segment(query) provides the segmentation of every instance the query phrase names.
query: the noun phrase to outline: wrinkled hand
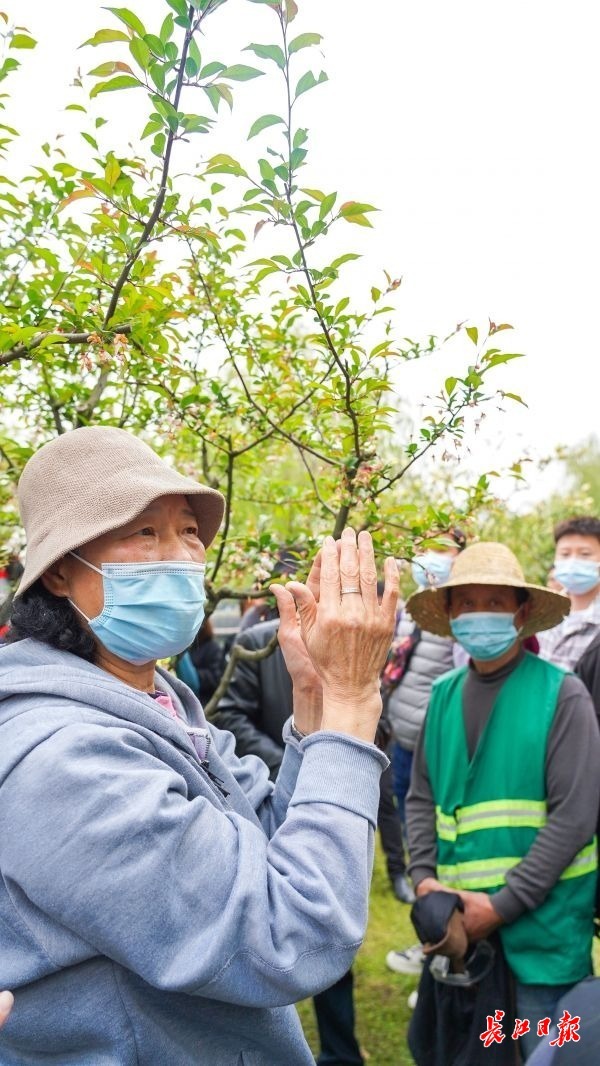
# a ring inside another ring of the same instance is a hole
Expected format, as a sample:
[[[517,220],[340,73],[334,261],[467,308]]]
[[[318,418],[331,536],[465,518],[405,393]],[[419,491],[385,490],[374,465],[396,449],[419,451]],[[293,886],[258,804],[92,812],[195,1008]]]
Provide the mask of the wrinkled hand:
[[[7,991],[2,991],[0,994],[0,1028],[4,1025],[10,1014],[14,1002],[14,998],[11,992]]]
[[[393,636],[398,589],[398,570],[393,558],[387,559],[385,565],[385,591],[380,605],[377,596],[377,576],[371,535],[363,531],[358,536],[350,529],[345,529],[337,546],[332,537],[325,538],[320,555],[318,596],[314,584],[291,582],[283,589],[275,589],[279,608],[286,610],[286,598],[291,594],[298,610],[302,639],[311,663],[321,680],[323,691],[323,728],[344,732],[372,741],[381,710],[379,677]]]
[[[322,692],[321,680],[311,661],[301,634],[300,621],[293,596],[286,586],[274,585],[270,588],[275,594],[280,617],[280,624],[278,632],[278,641],[282,651],[287,668],[295,688],[308,691]],[[314,561],[305,584],[317,603],[319,598],[321,555],[320,550]]]
[[[463,918],[466,931],[470,941],[482,940],[503,924],[503,920],[493,906],[491,897],[486,893],[463,890],[457,893],[463,901],[465,909]]]

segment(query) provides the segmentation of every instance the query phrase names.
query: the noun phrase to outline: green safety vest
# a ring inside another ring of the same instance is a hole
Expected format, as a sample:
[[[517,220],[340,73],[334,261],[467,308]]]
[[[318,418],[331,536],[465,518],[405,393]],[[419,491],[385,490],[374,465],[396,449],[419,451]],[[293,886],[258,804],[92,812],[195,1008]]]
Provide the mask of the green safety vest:
[[[425,725],[425,755],[436,811],[437,879],[453,888],[495,893],[506,884],[506,871],[517,865],[527,853],[547,820],[545,769],[547,742],[565,672],[552,664],[527,653],[502,686],[470,763],[464,726],[462,694],[468,667],[453,671],[434,682]],[[595,837],[576,854],[542,904],[499,930],[508,964],[519,982],[556,985],[579,981],[591,972],[591,950],[597,866],[597,854]]]

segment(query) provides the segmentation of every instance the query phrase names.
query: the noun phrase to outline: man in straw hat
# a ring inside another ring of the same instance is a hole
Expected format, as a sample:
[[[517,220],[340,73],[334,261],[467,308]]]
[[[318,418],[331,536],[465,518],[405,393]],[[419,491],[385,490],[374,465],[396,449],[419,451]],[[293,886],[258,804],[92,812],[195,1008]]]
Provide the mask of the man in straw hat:
[[[464,904],[464,924],[470,941],[475,942],[498,930],[504,953],[516,984],[516,1014],[531,1026],[521,1039],[524,1058],[538,1045],[537,1023],[552,1018],[561,995],[589,974],[597,864],[595,830],[600,788],[600,737],[591,700],[579,679],[523,650],[522,639],[557,624],[570,609],[567,597],[526,582],[514,553],[500,543],[477,543],[456,557],[447,583],[414,593],[406,607],[422,629],[458,640],[470,656],[470,665],[453,671],[436,681],[416,751],[407,808],[410,871],[418,896],[443,888],[458,891]],[[489,1015],[500,1005],[490,1003]]]

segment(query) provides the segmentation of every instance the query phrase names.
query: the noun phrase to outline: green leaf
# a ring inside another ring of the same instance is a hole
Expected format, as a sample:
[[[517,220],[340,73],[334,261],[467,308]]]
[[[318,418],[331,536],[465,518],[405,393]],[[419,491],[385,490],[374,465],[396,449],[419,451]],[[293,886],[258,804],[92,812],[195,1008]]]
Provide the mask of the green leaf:
[[[161,59],[165,57],[165,47],[160,38],[155,35],[150,33],[143,34],[144,41],[150,48],[155,55]]]
[[[99,66],[88,72],[89,77],[90,76],[102,78],[110,76],[118,71],[118,66],[114,61],[110,61],[99,65]]]
[[[154,139],[151,149],[154,155],[161,158],[164,152],[165,145],[166,141],[166,137],[164,133],[158,133]]]
[[[188,8],[186,0],[167,0],[168,5],[173,9],[180,18],[185,18],[187,21],[188,12]]]
[[[277,45],[252,44],[243,49],[252,51],[256,55],[261,58],[273,60],[280,69],[285,69],[286,62],[283,50]]]
[[[275,171],[266,159],[259,159],[258,162],[260,173],[263,180],[273,182],[275,177]]]
[[[486,362],[486,370],[498,365],[504,364],[512,360],[524,357],[524,353],[501,353],[493,356],[488,360]]]
[[[323,220],[333,207],[337,198],[337,193],[334,192],[327,195],[321,202],[319,212],[319,219]]]
[[[163,127],[162,121],[153,120],[151,119],[146,125],[143,130],[141,135],[141,139],[144,139],[149,136],[157,133],[161,131]]]
[[[143,70],[147,72],[151,56],[151,51],[147,44],[141,38],[136,36],[130,41],[129,48],[132,56]]]
[[[84,131],[82,131],[81,134],[82,138],[95,150],[98,150],[98,146],[97,142],[91,135]]]
[[[210,173],[216,173],[220,172],[227,173],[233,173],[239,176],[247,176],[245,171],[241,166],[239,162],[229,155],[221,153],[208,160],[207,165],[207,171]]]
[[[220,97],[225,100],[231,109],[233,109],[233,95],[229,86],[224,83],[215,83],[213,87]]]
[[[317,79],[311,71],[307,71],[299,80],[297,84],[294,99],[296,99],[305,92],[328,80],[327,74],[322,70]]]
[[[86,109],[83,105],[75,104],[70,104],[65,107],[65,111],[81,111],[87,113]]]
[[[178,113],[174,107],[169,101],[153,95],[152,99],[159,114],[163,116],[167,123],[170,129],[174,132],[177,130],[179,121]]]
[[[325,198],[325,194],[319,190],[306,188],[302,188],[301,191],[312,198],[321,203]]]
[[[288,46],[288,52],[291,54],[295,53],[304,48],[319,44],[322,39],[322,35],[308,32],[300,35],[291,41]]]
[[[80,47],[91,46],[97,46],[106,43],[111,43],[117,41],[125,41],[129,42],[130,38],[129,35],[120,30],[108,28],[97,31],[94,36],[83,43]]]
[[[278,124],[284,123],[284,119],[278,116],[270,114],[262,116],[253,123],[249,132],[247,139],[250,139],[268,127]]]
[[[214,85],[208,85],[204,86],[204,90],[216,113],[218,111],[222,97]]]
[[[35,49],[37,42],[32,37],[25,34],[15,33],[10,40],[9,47],[17,49]]]
[[[363,214],[354,214],[349,216],[341,216],[349,223],[360,225],[366,227],[372,227],[372,224],[368,218]]]
[[[238,81],[246,81],[263,75],[264,72],[255,68],[241,64],[237,64],[226,68],[222,72],[222,77]]]
[[[523,405],[523,406],[528,407],[528,405],[519,395],[509,392],[504,392],[503,390],[502,395],[504,398],[508,398]]]
[[[110,80],[96,84],[90,91],[90,99],[104,92],[119,90],[134,87],[139,87],[140,83],[136,78],[128,75],[121,75]]]
[[[133,12],[126,8],[117,8],[109,7],[105,9],[110,11],[122,22],[130,28],[141,37],[146,36],[146,30],[143,24],[137,15]]]
[[[346,219],[350,219],[355,215],[363,215],[369,212],[379,210],[371,205],[364,203],[352,201],[348,201],[341,205],[339,212],[340,216]]]
[[[478,331],[477,327],[467,327],[466,332],[469,337],[475,346],[478,344]]]
[[[345,253],[345,254],[335,259],[331,264],[331,268],[337,270],[341,266],[347,262],[361,258],[361,256],[357,253]]]
[[[196,68],[195,74],[199,73],[202,65],[201,54],[195,38],[190,39],[188,51],[188,59],[192,61]]]
[[[110,187],[114,187],[115,184],[118,178],[121,173],[121,169],[117,161],[113,156],[108,161],[105,168],[105,179]]]
[[[160,39],[165,46],[172,36],[174,28],[174,21],[173,16],[169,13],[165,18],[160,29],[159,34]]]
[[[445,388],[447,393],[449,397],[451,397],[455,389],[458,379],[455,377],[448,377],[445,382]]]
[[[225,69],[225,65],[217,61],[213,61],[205,66],[200,73],[200,78],[204,79],[220,73]],[[190,45],[190,54],[192,53],[192,49]]]

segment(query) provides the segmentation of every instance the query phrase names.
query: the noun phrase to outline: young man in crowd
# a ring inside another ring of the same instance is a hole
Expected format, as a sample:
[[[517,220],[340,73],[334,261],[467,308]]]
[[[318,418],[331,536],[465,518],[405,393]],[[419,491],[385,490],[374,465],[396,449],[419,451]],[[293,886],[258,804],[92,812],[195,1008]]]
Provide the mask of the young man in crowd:
[[[555,559],[551,578],[563,588],[571,600],[571,611],[563,621],[540,636],[540,656],[567,669],[574,669],[586,648],[600,631],[600,518],[584,516],[569,519],[558,524],[554,529]]]
[[[590,697],[580,680],[521,648],[524,637],[557,626],[570,607],[566,596],[526,583],[516,557],[503,544],[477,543],[457,556],[445,586],[415,593],[406,606],[421,629],[457,640],[469,655],[470,663],[435,681],[424,725],[416,746],[406,810],[411,874],[418,898],[434,890],[454,889],[464,902],[464,926],[471,944],[498,931],[505,957],[515,983],[517,1017],[530,1021],[530,1029],[521,1036],[522,1053],[526,1059],[538,1045],[537,1020],[555,1017],[559,998],[590,973],[597,860],[594,836],[600,791],[600,735]],[[490,1003],[488,1013],[492,1018],[498,1004]]]

